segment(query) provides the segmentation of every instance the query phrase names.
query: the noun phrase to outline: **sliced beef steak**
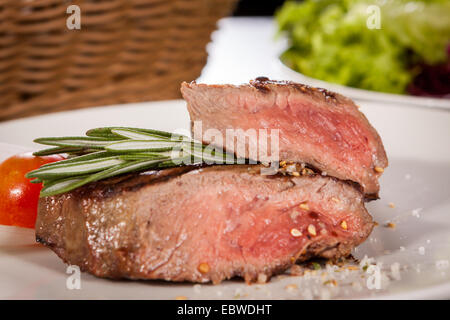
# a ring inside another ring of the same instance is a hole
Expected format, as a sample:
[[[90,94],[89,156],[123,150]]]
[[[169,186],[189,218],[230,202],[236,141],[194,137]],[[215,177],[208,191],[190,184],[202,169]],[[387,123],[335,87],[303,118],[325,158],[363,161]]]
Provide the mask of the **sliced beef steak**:
[[[210,85],[191,83],[183,83],[181,89],[183,96],[187,103],[191,121],[202,121],[202,132],[195,130],[194,137],[206,143],[218,144],[242,157],[252,157],[252,150],[259,149],[255,156],[271,154],[270,148],[260,144],[250,135],[238,134],[235,140],[225,139],[227,129],[256,130],[258,135],[260,129],[279,129],[279,160],[305,162],[326,173],[344,180],[349,180],[359,183],[363,188],[365,193],[376,196],[379,190],[378,177],[388,163],[382,142],[376,131],[352,101],[336,93],[291,82],[281,82],[271,81],[265,78],[259,78],[247,84],[239,86],[229,85]],[[209,136],[202,134],[208,129],[217,129],[222,134],[224,143],[215,141]],[[244,145],[244,148],[239,148],[237,144]]]
[[[67,263],[79,265],[81,269],[101,277],[139,279],[162,279],[174,281],[218,282],[238,275],[252,282],[260,274],[270,275],[285,270],[294,263],[312,257],[336,258],[348,255],[352,248],[366,239],[373,227],[372,219],[364,207],[363,195],[351,185],[333,178],[318,175],[294,177],[281,175],[265,176],[258,173],[261,167],[244,165],[223,165],[202,167],[188,166],[119,177],[90,184],[65,194],[40,199],[36,229],[36,236],[38,241],[48,246]]]

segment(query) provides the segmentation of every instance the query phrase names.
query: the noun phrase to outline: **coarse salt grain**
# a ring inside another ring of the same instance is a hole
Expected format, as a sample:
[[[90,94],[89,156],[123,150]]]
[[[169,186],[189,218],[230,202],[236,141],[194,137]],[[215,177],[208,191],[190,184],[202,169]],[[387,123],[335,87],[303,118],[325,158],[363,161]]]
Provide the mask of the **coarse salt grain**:
[[[362,268],[371,264],[374,264],[375,263],[375,259],[371,257],[369,257],[366,255],[365,255],[362,260],[361,260],[359,265],[360,267],[361,268]]]
[[[422,246],[418,248],[418,251],[420,255],[424,255],[425,253],[425,248]]]
[[[437,260],[435,263],[437,269],[442,270],[447,269],[449,266],[449,261],[447,260]]]
[[[391,273],[392,277],[396,280],[401,280],[400,269],[400,264],[397,262],[396,262],[391,265]]]
[[[424,209],[422,208],[418,208],[413,210],[412,210],[411,214],[413,214],[411,215],[417,218],[420,218],[420,212]]]
[[[268,279],[267,275],[263,273],[259,273],[257,278],[257,282],[260,284],[262,284],[266,283]]]
[[[294,165],[289,165],[285,167],[285,168],[288,173],[292,173],[296,171],[296,166]]]
[[[414,270],[418,273],[422,272],[421,271],[421,267],[420,264],[416,264],[418,265],[413,266]]]

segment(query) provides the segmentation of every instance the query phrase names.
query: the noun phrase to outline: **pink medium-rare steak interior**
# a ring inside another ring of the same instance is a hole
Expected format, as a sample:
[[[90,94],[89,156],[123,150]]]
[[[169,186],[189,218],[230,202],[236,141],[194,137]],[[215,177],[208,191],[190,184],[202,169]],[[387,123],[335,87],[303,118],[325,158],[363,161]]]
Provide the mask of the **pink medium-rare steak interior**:
[[[281,175],[267,176],[259,174],[260,166],[223,166],[175,168],[116,178],[94,183],[65,194],[40,199],[36,229],[36,236],[39,241],[50,247],[67,263],[79,265],[82,269],[100,277],[142,279],[162,279],[174,281],[217,282],[237,276],[253,282],[261,273],[270,276],[283,271],[296,262],[313,257],[337,258],[348,255],[353,247],[365,240],[372,230],[373,223],[364,206],[362,194],[351,185],[333,178],[319,175],[294,177]]]
[[[209,85],[183,82],[181,90],[188,107],[191,121],[202,121],[202,132],[210,128],[219,129],[225,138],[227,129],[271,129],[279,129],[279,159],[282,160],[307,163],[328,174],[344,180],[351,180],[360,184],[366,194],[377,194],[379,190],[378,178],[388,163],[385,151],[379,135],[352,101],[336,93],[291,82],[277,82],[262,78],[241,86],[227,85]],[[242,135],[235,140],[226,140],[223,147],[235,151],[238,156],[245,157],[250,154],[248,147],[256,147],[257,142],[249,141],[248,137]],[[198,136],[199,132],[194,132],[194,137],[206,143],[212,143],[204,136]],[[238,141],[246,145],[245,154],[241,154],[237,146]]]

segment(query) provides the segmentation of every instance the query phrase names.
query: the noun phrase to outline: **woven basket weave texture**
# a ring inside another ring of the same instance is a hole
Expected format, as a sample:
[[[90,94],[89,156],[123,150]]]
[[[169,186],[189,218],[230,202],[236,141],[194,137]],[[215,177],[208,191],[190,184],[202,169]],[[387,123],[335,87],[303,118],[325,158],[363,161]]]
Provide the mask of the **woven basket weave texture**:
[[[78,1],[56,0],[0,0],[0,121],[15,118],[56,111],[102,105],[153,100],[180,98],[179,86],[182,81],[190,81],[198,77],[206,61],[207,56],[205,48],[216,25],[216,21],[230,12],[236,0],[83,0]],[[66,13],[67,7],[73,4],[78,5],[81,11],[81,30],[69,30],[66,26],[66,21],[70,14]]]

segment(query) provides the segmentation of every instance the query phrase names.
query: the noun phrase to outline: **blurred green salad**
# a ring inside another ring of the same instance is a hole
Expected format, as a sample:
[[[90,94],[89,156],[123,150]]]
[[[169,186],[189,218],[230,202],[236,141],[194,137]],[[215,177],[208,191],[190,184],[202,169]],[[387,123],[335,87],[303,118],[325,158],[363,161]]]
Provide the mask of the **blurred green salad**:
[[[411,1],[397,0],[372,1],[368,0],[306,0],[302,2],[287,1],[275,16],[280,32],[284,32],[288,37],[290,46],[283,54],[281,58],[290,67],[308,76],[343,85],[371,90],[393,93],[408,93],[420,95],[445,96],[450,94],[450,65],[449,61],[450,27],[450,0]]]

